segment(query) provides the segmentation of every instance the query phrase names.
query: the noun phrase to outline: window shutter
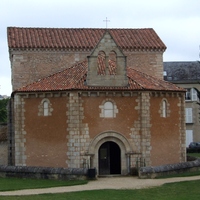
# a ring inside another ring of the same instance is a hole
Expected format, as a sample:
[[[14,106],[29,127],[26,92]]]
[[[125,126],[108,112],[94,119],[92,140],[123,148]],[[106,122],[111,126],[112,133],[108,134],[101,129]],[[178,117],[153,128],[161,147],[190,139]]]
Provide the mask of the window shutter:
[[[186,123],[192,123],[193,122],[192,109],[193,108],[186,108],[185,112],[186,110],[185,114],[186,112]]]
[[[192,99],[193,101],[197,101],[197,93],[195,89],[193,87],[191,90],[192,95]]]
[[[186,146],[187,148],[192,141],[193,143],[193,130],[186,130]]]

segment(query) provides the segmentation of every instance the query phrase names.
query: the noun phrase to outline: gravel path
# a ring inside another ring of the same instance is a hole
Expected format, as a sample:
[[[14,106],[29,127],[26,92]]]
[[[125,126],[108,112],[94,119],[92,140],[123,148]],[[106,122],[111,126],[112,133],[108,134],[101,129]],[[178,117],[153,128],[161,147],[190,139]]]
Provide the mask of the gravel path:
[[[42,189],[30,189],[14,191],[2,192],[0,192],[0,196],[6,196],[27,195],[41,194],[48,193],[62,193],[80,191],[90,190],[109,189],[135,189],[146,188],[150,187],[159,186],[165,183],[178,182],[183,181],[196,180],[200,180],[200,176],[194,176],[192,177],[171,178],[165,179],[139,179],[136,177],[120,177],[98,178],[97,180],[93,181],[89,181],[89,183],[85,185],[72,186],[62,187],[58,187]]]

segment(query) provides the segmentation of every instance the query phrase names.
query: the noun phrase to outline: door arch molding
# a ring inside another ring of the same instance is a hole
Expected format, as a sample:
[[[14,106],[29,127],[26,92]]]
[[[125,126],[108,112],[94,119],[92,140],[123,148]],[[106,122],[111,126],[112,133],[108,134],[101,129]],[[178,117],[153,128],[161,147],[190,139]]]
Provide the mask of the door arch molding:
[[[92,158],[91,167],[95,167],[97,170],[97,175],[98,173],[98,152],[101,145],[106,142],[112,142],[116,143],[119,147],[121,152],[121,174],[123,175],[127,174],[128,170],[128,166],[126,153],[133,151],[129,142],[122,134],[112,131],[105,131],[107,132],[103,132],[97,135],[91,142],[88,149],[88,153],[89,155],[93,155]]]
[[[121,149],[122,145],[125,149],[125,153],[131,152],[132,150],[131,146],[129,142],[122,134],[112,131],[107,131],[99,134],[91,141],[88,150],[88,154],[94,154],[97,147],[98,145],[98,149],[104,142],[111,141],[116,142],[120,147]]]

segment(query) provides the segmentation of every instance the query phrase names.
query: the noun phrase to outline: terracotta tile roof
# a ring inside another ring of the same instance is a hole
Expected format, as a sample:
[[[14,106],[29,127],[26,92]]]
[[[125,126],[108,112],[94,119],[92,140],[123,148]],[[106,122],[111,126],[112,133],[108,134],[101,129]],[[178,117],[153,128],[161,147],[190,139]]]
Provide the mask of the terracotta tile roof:
[[[99,41],[105,32],[105,29],[85,28],[28,28],[12,27],[8,27],[7,29],[8,45],[10,49],[34,49],[32,48],[41,49],[59,49],[88,50],[92,50],[96,45]],[[158,50],[165,51],[166,47],[154,30],[151,28],[147,28],[145,29],[107,29],[110,33],[119,47],[120,47],[124,50]]]
[[[89,91],[96,90],[129,91],[146,90],[146,91],[150,90],[157,91],[185,91],[185,90],[173,84],[160,79],[156,79],[156,78],[138,71],[132,68],[127,68],[128,86],[124,87],[113,87],[87,86],[85,83],[87,75],[87,61],[83,61],[74,65],[71,67],[59,72],[39,80],[38,81],[14,91],[14,92],[31,92],[38,91],[36,92],[55,91],[62,91],[81,90],[85,90]]]

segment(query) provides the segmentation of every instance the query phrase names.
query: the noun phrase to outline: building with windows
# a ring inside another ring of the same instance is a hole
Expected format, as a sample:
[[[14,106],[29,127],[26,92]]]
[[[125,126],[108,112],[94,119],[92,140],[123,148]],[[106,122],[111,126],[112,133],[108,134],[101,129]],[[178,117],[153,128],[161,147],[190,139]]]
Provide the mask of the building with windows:
[[[163,54],[166,48],[164,44],[153,29],[74,29],[26,28],[8,27],[8,42],[12,72],[12,83],[13,87],[11,113],[10,121],[12,125],[9,136],[10,145],[9,160],[10,164],[21,166],[38,166],[76,168],[87,167],[96,168],[99,175],[116,174],[128,175],[133,167],[185,162],[186,158],[185,137],[185,119],[184,115],[185,103],[185,90],[173,84],[163,80]]]
[[[193,88],[198,88],[196,89],[200,90],[200,62],[198,61],[195,61],[191,62],[164,62],[164,69],[165,73],[164,80],[171,82],[177,85],[186,89],[185,100],[185,107],[186,129],[186,146],[188,146],[190,142],[199,142],[200,140],[200,111],[199,106],[197,103],[198,100],[196,90]]]

